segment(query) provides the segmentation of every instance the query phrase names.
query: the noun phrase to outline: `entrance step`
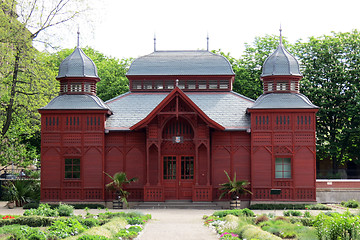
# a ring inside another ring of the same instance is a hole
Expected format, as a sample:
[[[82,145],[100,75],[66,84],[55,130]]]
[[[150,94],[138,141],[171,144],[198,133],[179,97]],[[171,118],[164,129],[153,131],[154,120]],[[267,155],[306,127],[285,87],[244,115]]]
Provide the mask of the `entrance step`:
[[[180,200],[182,201],[173,200],[175,201],[155,202],[142,202],[135,206],[134,205],[134,209],[221,209],[221,206],[218,206],[216,203],[212,202],[198,202],[186,201]]]

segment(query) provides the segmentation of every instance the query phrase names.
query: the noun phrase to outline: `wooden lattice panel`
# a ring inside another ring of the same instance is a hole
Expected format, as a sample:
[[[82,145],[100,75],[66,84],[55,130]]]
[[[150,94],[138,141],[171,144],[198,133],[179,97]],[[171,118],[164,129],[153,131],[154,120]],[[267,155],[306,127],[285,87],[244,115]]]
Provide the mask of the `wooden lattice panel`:
[[[85,194],[85,199],[94,200],[98,200],[102,199],[102,189],[86,189],[84,190]]]
[[[303,188],[301,189],[296,189],[296,198],[300,200],[314,200],[316,199],[315,194],[315,189],[311,188]]]
[[[270,130],[271,128],[271,116],[267,114],[265,115],[255,115],[252,119],[252,128],[255,130]]]
[[[81,145],[81,134],[64,134],[63,137],[63,142],[64,146],[70,146],[77,145],[75,146]]]
[[[147,201],[163,201],[164,199],[164,189],[161,187],[145,187],[144,192],[144,200]]]
[[[194,187],[193,192],[193,201],[212,201],[212,188],[210,187],[206,187],[207,186],[203,187]]]
[[[311,132],[313,133],[296,133],[295,136],[295,145],[307,146],[311,146],[315,144],[315,133]]]
[[[64,199],[82,199],[81,194],[81,189],[64,189],[63,192]]]
[[[62,120],[65,132],[66,131],[81,131],[81,117],[78,115],[66,115],[68,116],[64,116]]]
[[[151,124],[150,126],[149,124],[148,131],[148,138],[149,138],[153,139],[158,138],[158,128],[156,124]]]
[[[270,199],[270,189],[266,188],[258,188],[253,190],[253,195],[255,199]]]
[[[277,155],[288,155],[293,153],[292,148],[291,146],[278,146],[274,147],[274,153]]]
[[[271,145],[271,133],[253,133],[252,136],[253,138],[254,146],[267,145]]]
[[[56,146],[60,145],[61,137],[60,139],[60,134],[43,134],[42,138],[42,142],[43,146]]]
[[[41,192],[42,196],[42,200],[60,200],[60,189],[42,189]]]
[[[66,182],[63,182],[63,187],[70,188],[77,188],[81,187],[81,182],[77,181],[70,181]]]
[[[84,136],[84,144],[87,146],[101,146],[102,144],[102,136],[104,135],[98,134],[87,134],[85,135]]]
[[[102,117],[98,116],[93,116],[89,115],[85,117],[84,116],[85,127],[86,125],[86,130],[91,131],[95,131],[102,130],[103,125],[104,125]]]
[[[274,136],[274,144],[277,145],[292,145],[292,133],[275,133]]]

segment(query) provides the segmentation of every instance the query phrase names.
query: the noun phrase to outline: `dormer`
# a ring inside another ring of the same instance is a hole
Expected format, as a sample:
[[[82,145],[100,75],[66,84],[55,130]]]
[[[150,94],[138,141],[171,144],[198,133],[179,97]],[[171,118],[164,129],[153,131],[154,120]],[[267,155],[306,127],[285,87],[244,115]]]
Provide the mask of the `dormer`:
[[[296,58],[285,49],[282,43],[281,34],[280,37],[280,41],[279,45],[275,51],[265,61],[263,65],[261,78],[263,82],[263,90],[264,94],[269,93],[299,93],[299,82],[302,78],[302,74],[300,72],[299,64]]]
[[[96,66],[92,60],[85,54],[81,48],[77,47],[71,55],[64,59],[60,65],[59,69],[59,73],[56,79],[60,81],[60,95],[67,94],[85,94],[96,95],[96,83],[100,81],[100,79],[98,75]]]

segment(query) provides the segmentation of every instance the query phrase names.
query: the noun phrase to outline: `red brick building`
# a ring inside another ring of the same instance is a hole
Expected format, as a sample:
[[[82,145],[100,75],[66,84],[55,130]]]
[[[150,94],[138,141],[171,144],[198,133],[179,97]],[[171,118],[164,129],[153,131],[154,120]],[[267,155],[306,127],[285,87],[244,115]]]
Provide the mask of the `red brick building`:
[[[299,82],[302,78],[297,60],[287,52],[280,41],[278,48],[265,62],[262,71],[264,93],[255,101],[232,91],[234,73],[229,62],[223,57],[207,51],[157,51],[134,60],[127,74],[131,91],[105,102],[96,96],[96,83],[100,81],[95,64],[78,48],[61,63],[57,78],[61,85],[60,94],[46,106],[40,109],[42,126],[41,179],[41,201],[110,201],[114,198],[105,190],[105,185],[109,180],[103,172],[112,174],[122,170],[130,177],[138,177],[139,181],[129,186],[131,201],[162,201],[174,199],[189,199],[193,201],[217,201],[219,196],[219,184],[226,181],[225,170],[230,174],[249,181],[253,195],[243,197],[252,201],[316,201],[316,187],[315,114],[318,108],[311,103],[307,97],[299,93]],[[280,195],[271,195],[271,189],[281,189]]]

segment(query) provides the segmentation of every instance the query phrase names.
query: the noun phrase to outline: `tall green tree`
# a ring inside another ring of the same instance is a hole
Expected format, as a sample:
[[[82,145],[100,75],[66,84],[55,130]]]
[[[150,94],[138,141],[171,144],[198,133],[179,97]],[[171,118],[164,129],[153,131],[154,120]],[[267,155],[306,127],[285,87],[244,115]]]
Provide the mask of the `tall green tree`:
[[[359,139],[360,131],[360,84],[359,80],[360,72],[360,35],[359,31],[355,30],[354,31],[345,33],[335,33],[318,37],[311,37],[308,42],[301,43],[297,43],[298,55],[302,64],[302,72],[305,76],[301,82],[301,91],[315,104],[320,107],[317,117],[317,141],[318,159],[332,159],[334,172],[336,171],[339,165],[352,160],[358,160],[360,152],[360,143]]]
[[[40,40],[39,36],[48,29],[74,18],[80,12],[66,9],[72,0],[53,0],[49,1],[41,0],[25,0],[21,1],[9,0],[1,0],[0,5],[0,121],[0,163],[5,166],[8,162],[19,163],[25,165],[38,156],[38,152],[34,148],[33,143],[39,142],[39,128],[40,124],[37,109],[50,99],[55,93],[56,85],[53,80],[53,74],[50,70],[46,69],[46,60],[44,63],[44,55],[36,50],[33,46],[34,41]]]

